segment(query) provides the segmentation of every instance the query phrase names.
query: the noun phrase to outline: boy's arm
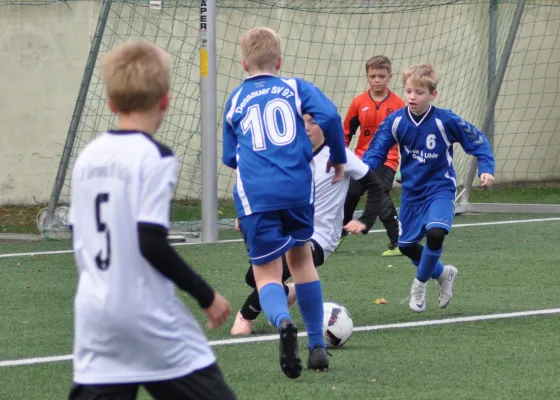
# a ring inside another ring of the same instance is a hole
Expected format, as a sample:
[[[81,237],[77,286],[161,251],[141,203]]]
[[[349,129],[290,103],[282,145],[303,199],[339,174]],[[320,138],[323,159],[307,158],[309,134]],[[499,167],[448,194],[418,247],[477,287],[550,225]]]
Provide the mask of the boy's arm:
[[[367,192],[367,199],[363,213],[358,220],[367,227],[361,232],[365,234],[369,232],[378,216],[383,196],[383,186],[378,176],[369,168],[367,173],[359,182]]]
[[[323,131],[326,142],[330,149],[330,159],[333,164],[345,164],[347,160],[346,155],[343,129],[340,116],[336,107],[332,101],[321,91],[309,82],[302,80],[296,80],[301,101],[301,114],[310,114],[313,118],[315,122]]]
[[[236,135],[231,124],[231,117],[227,118],[231,108],[231,97],[227,103],[224,111],[223,126],[223,143],[222,162],[229,167],[233,169],[237,169],[237,146],[238,144]]]
[[[214,301],[215,295],[213,290],[176,252],[167,241],[167,236],[169,225],[170,208],[176,180],[177,168],[177,161],[171,153],[165,157],[151,161],[145,170],[147,174],[144,178],[137,220],[139,247],[142,255],[153,267],[183,290],[195,298],[203,309],[209,308]]]
[[[359,220],[364,226],[359,228],[359,232],[366,234],[370,230],[378,216],[383,195],[383,187],[382,183],[377,175],[351,151],[347,148],[347,163],[345,167],[345,175],[357,181],[368,194],[365,210]]]
[[[495,169],[495,161],[492,149],[485,135],[480,130],[454,113],[451,113],[450,123],[451,125],[451,130],[455,136],[455,140],[460,143],[465,152],[473,156],[477,157],[478,163],[478,169],[479,175],[486,173],[494,175]]]
[[[345,145],[348,147],[353,137],[360,125],[360,122],[358,116],[358,105],[355,98],[351,104],[347,112],[344,122],[344,129]]]
[[[362,157],[362,161],[368,165],[373,171],[387,160],[388,152],[395,143],[395,139],[392,133],[392,126],[394,119],[390,115],[380,124],[369,145],[368,148]]]

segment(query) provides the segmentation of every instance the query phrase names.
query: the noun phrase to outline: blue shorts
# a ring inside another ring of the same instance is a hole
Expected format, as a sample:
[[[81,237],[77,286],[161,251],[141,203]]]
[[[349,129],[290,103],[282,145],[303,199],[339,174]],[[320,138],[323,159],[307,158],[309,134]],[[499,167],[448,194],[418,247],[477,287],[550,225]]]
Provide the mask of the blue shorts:
[[[239,218],[240,229],[243,233],[249,256],[253,265],[260,265],[265,264],[278,258],[285,254],[288,250],[295,246],[303,246],[306,242],[310,240],[314,232],[313,224],[314,212],[314,205],[290,209],[256,213]]]
[[[452,222],[454,218],[455,210],[455,205],[453,199],[443,198],[433,198],[421,204],[407,205],[409,204],[402,204],[399,213],[399,246],[403,247],[412,246],[421,241],[426,235],[428,230],[432,228],[439,228],[443,229],[447,232],[451,231]]]

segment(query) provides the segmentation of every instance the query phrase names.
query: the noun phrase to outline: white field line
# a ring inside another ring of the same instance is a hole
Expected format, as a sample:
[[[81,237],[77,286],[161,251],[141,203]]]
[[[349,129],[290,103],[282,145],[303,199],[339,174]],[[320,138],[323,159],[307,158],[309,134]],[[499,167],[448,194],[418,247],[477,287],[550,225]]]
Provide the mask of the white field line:
[[[434,320],[414,321],[399,323],[354,327],[353,332],[364,332],[385,330],[392,329],[401,329],[444,325],[471,322],[487,321],[516,318],[532,316],[560,314],[560,307],[553,309],[546,309],[492,314],[458,317]],[[58,356],[52,356],[0,361],[0,368],[7,367],[41,364],[72,360],[73,355],[62,355]],[[269,335],[255,336],[239,338],[210,341],[210,346],[216,346],[233,345],[274,341],[278,339],[278,335],[273,334]],[[298,334],[299,337],[306,337],[307,333],[303,332]]]
[[[531,219],[498,221],[471,223],[457,224],[453,225],[452,229],[458,228],[503,225],[528,223],[543,222],[560,221],[560,217],[553,217],[551,218]],[[73,253],[73,250],[59,250],[57,251],[43,251],[39,252],[17,253],[0,254],[0,259],[5,258],[10,258],[30,256],[49,255],[69,254]],[[208,245],[195,242],[188,242],[186,243],[172,243],[172,246],[181,246],[204,245]],[[230,239],[218,241],[218,243],[231,243],[242,242],[244,239]],[[377,230],[371,230],[369,234],[378,233],[385,233],[385,229],[381,229]]]

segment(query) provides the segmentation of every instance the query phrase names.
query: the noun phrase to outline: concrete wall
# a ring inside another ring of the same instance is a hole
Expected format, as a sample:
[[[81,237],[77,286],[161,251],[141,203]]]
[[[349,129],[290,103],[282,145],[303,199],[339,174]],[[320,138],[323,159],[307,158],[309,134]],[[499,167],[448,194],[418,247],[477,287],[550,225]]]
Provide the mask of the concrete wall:
[[[226,98],[243,77],[236,40],[244,30],[261,24],[278,29],[285,43],[283,74],[301,76],[314,82],[335,100],[343,117],[353,97],[366,89],[363,66],[366,59],[377,54],[385,54],[393,60],[394,75],[391,89],[402,96],[401,69],[420,62],[434,63],[440,75],[438,105],[452,109],[473,123],[480,125],[486,112],[487,70],[489,25],[487,5],[479,3],[425,8],[421,10],[371,9],[350,10],[342,8],[324,14],[313,10],[295,10],[284,8],[242,8],[239,0],[236,8],[219,8],[217,29],[218,73],[218,113],[220,122]],[[0,120],[3,128],[0,141],[0,204],[46,202],[50,196],[100,8],[99,1],[78,1],[38,6],[0,6]],[[495,135],[498,181],[560,178],[560,165],[557,161],[560,148],[560,8],[529,5],[526,11],[498,102]],[[162,12],[117,2],[112,8],[102,46],[102,52],[123,39],[143,36],[155,41],[175,56],[173,91],[174,103],[159,137],[175,149],[183,163],[177,197],[199,198],[200,192],[199,152],[200,148],[199,97],[198,8],[166,9]],[[110,127],[114,121],[105,105],[103,87],[96,73],[93,78],[76,145],[78,151],[99,132]],[[513,5],[502,4],[499,13],[498,49],[501,53],[513,11]],[[229,198],[233,184],[232,172],[218,161],[220,198]],[[469,159],[457,148],[455,165],[459,176],[464,175]],[[60,200],[67,200],[68,186]]]

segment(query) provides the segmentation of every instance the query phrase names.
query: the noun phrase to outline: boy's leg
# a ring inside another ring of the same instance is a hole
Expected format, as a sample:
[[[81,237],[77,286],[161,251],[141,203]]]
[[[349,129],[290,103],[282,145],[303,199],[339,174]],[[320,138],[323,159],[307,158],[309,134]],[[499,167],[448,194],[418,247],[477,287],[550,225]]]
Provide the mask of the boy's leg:
[[[251,334],[254,321],[262,311],[258,291],[256,288],[256,284],[252,265],[251,262],[245,278],[247,284],[254,289],[249,295],[237,315],[231,330],[231,335],[247,335]],[[282,276],[282,282],[285,282],[290,276],[289,269],[285,260],[285,256],[282,256],[283,271]],[[283,283],[283,288],[285,293],[288,298],[288,306],[291,306],[295,300],[295,294],[291,295],[289,286]]]
[[[88,385],[74,384],[69,395],[69,400],[134,400],[137,398],[138,386],[137,384],[110,384]]]
[[[344,226],[353,219],[354,213],[361,198],[365,192],[365,190],[359,182],[354,180],[355,179],[350,179],[348,191],[345,200],[344,207],[344,211],[343,226]],[[348,233],[343,229],[341,233],[341,237],[335,250],[336,251]]]
[[[398,215],[391,196],[391,192],[396,172],[389,167],[382,165],[375,170],[375,172],[382,182],[384,190],[384,194],[379,214],[379,218],[384,226],[388,237],[390,241],[389,246],[389,250],[385,251],[381,256],[401,256],[402,254],[398,247]]]
[[[284,212],[285,228],[297,241],[296,245],[285,255],[295,284],[297,301],[308,333],[308,346],[310,353],[308,363],[308,368],[323,370],[328,369],[329,360],[323,335],[323,304],[322,289],[318,274],[313,261],[313,257],[309,240],[313,233],[313,206],[309,206],[291,210]]]
[[[414,258],[418,257],[413,250],[425,235],[424,226],[424,216],[427,205],[409,205],[402,203],[400,208],[399,229],[399,247],[402,253],[408,256],[416,266]],[[415,278],[411,287],[409,307],[414,311],[421,312],[425,310],[426,290],[426,283],[422,282]]]
[[[297,339],[297,326],[292,320],[289,312],[284,289],[282,285],[282,256],[298,242],[286,232],[282,211],[275,211],[251,214],[240,219],[240,227],[246,236],[249,252],[249,257],[253,265],[253,271],[262,309],[271,323],[280,331],[280,361],[283,372],[290,378],[300,377],[302,368]]]
[[[423,250],[419,266],[417,272],[417,277],[421,282],[425,282],[431,277],[439,262],[443,248],[443,242],[445,237],[451,229],[455,207],[452,199],[436,198],[426,204],[425,217],[424,221],[427,240],[426,246]]]
[[[225,400],[235,400],[236,398],[234,394],[228,386],[216,363],[210,366],[182,377],[166,381],[152,382],[143,384],[147,391],[152,395],[155,400],[212,400],[216,399]]]
[[[433,276],[441,271],[437,279],[439,290],[439,304],[440,308],[445,308],[451,301],[454,282],[458,276],[458,272],[456,267],[448,265],[442,269],[440,259],[443,248],[443,242],[445,237],[450,231],[454,217],[455,211],[455,205],[453,199],[437,198],[431,202],[426,220],[427,240],[426,247],[423,252],[419,270],[426,265],[428,270],[435,262],[436,266],[431,274]]]

